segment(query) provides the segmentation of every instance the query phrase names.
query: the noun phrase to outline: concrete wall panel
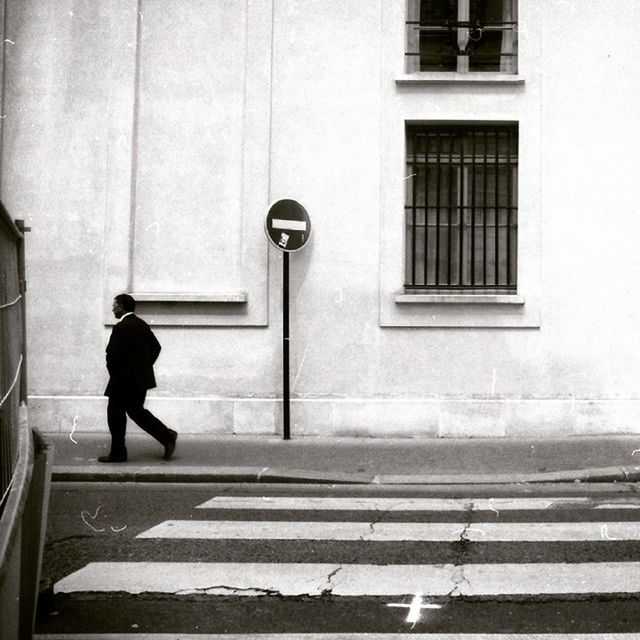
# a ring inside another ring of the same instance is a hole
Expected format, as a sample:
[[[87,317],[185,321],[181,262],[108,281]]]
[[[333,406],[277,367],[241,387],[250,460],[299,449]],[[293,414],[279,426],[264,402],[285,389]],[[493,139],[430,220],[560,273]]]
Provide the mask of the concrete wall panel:
[[[163,348],[150,405],[181,431],[274,435],[281,430],[281,254],[267,245],[262,226],[270,201],[297,198],[312,216],[313,238],[304,250],[291,256],[291,366],[293,435],[519,436],[639,432],[637,372],[640,368],[638,280],[640,271],[636,239],[640,230],[635,193],[640,157],[638,44],[630,26],[640,15],[640,8],[629,2],[622,17],[617,0],[594,0],[586,13],[580,1],[520,3],[519,74],[516,83],[404,84],[404,0],[365,3],[348,0],[217,1],[110,0],[106,2],[9,0],[7,7],[6,78],[1,195],[9,211],[34,229],[28,237],[30,394],[42,429],[70,430],[74,420],[88,430],[104,429],[104,350],[111,296],[129,286],[147,293],[247,292],[246,303],[149,301],[139,311],[154,323]],[[516,121],[520,129],[519,216],[521,303],[512,305],[398,304],[394,298],[402,286],[404,258],[404,126],[410,121]]]
[[[134,227],[133,290],[137,292],[165,292],[206,293],[217,287],[222,290],[240,287],[240,270],[243,124],[246,29],[246,0],[227,0],[215,2],[184,0],[168,3],[156,0],[143,0],[140,31],[139,74],[137,125],[137,183]]]

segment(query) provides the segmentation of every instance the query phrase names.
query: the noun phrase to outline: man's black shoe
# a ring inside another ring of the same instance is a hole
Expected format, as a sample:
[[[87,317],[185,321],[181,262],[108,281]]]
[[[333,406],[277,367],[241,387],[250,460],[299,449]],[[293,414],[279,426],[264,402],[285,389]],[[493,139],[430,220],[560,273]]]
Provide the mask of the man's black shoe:
[[[99,462],[108,463],[118,463],[127,462],[127,453],[116,455],[111,453],[104,456],[97,457]]]
[[[171,438],[164,446],[165,451],[163,458],[165,460],[169,460],[174,452],[176,445],[177,436],[177,432],[171,430]]]

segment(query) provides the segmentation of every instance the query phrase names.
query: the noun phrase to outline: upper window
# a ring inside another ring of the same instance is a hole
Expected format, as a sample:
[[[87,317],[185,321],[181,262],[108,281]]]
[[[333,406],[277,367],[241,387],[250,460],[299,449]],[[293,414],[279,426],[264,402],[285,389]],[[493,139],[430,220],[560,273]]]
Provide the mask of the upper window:
[[[518,129],[516,124],[463,124],[455,125],[433,124],[407,125],[406,236],[405,292],[430,293],[470,293],[517,294],[517,195]]]
[[[511,74],[517,73],[517,0],[409,0],[406,59],[408,72],[487,72]]]

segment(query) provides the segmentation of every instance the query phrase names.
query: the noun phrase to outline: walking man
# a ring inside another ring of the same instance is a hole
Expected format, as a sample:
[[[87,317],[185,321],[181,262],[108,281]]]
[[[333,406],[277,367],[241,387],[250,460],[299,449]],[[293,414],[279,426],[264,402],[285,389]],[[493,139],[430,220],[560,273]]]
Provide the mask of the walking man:
[[[139,426],[161,443],[164,447],[164,459],[168,461],[175,449],[177,433],[166,426],[150,412],[143,407],[145,401],[147,390],[156,387],[153,366],[161,350],[161,346],[147,323],[134,314],[136,304],[134,298],[127,294],[120,294],[114,298],[112,310],[119,322],[114,326],[106,351],[106,364],[110,377],[105,393],[108,398],[107,418],[111,437],[111,449],[109,454],[98,458],[99,462],[127,462],[125,439],[127,415]]]

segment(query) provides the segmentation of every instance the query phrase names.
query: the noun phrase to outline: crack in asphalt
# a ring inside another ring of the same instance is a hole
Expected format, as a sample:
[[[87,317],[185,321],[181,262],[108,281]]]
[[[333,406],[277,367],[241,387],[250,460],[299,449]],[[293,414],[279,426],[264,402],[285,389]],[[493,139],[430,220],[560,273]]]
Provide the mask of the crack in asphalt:
[[[447,597],[460,597],[464,594],[462,594],[458,591],[465,582],[471,588],[471,584],[468,579],[464,574],[464,565],[453,565],[451,572],[451,578],[454,584],[453,588],[447,595]]]
[[[385,509],[381,510],[377,509],[374,510],[378,513],[378,517],[373,520],[368,524],[369,528],[369,534],[366,533],[360,536],[360,541],[364,541],[375,534],[375,526],[381,522],[390,512],[396,508],[396,502]],[[401,500],[398,504],[402,504]]]
[[[340,565],[328,575],[326,581],[330,586],[324,588],[321,592],[320,597],[331,596],[333,589],[336,585],[332,583],[333,578],[344,568]],[[305,595],[310,595],[309,593]]]
[[[53,548],[62,545],[66,543],[75,541],[80,540],[93,540],[97,537],[87,533],[79,534],[70,535],[60,538],[53,540],[47,541],[45,549]]]
[[[464,504],[464,510],[467,515],[467,521],[464,525],[460,532],[459,539],[454,543],[470,543],[471,541],[467,536],[469,531],[472,527],[472,513],[474,512],[475,504],[472,500]]]
[[[454,585],[446,597],[457,598],[461,598],[462,594],[459,591],[463,583],[471,586],[469,581],[464,574],[464,555],[469,552],[469,546],[473,543],[468,537],[469,531],[472,527],[472,517],[475,507],[475,502],[472,499],[464,504],[464,510],[467,516],[466,521],[460,532],[459,538],[452,543],[458,554],[458,561],[451,566],[451,579]]]
[[[257,596],[282,596],[281,592],[276,589],[270,589],[259,587],[241,587],[226,585],[216,585],[214,586],[179,590],[173,593],[173,595],[234,595],[240,593],[248,593]]]
[[[458,540],[455,542],[466,543],[471,542],[467,536],[470,528],[471,528],[471,523],[467,523],[460,531],[460,535]],[[458,534],[458,531],[454,532]]]

